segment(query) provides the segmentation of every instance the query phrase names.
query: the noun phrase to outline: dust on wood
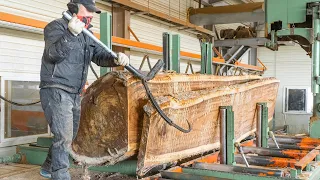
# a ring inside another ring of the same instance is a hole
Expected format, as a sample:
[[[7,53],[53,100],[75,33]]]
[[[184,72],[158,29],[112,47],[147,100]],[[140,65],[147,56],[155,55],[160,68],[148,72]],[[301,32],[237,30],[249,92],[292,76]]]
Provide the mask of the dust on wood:
[[[146,105],[144,108],[146,112],[144,122],[143,132],[140,145],[138,160],[138,175],[143,176],[149,170],[158,165],[176,161],[186,158],[193,155],[200,154],[219,147],[219,120],[218,115],[220,106],[232,106],[235,113],[235,133],[236,139],[240,139],[244,138],[256,130],[256,104],[260,102],[267,102],[269,110],[269,119],[271,120],[273,115],[279,83],[277,80],[268,78],[268,79],[253,81],[246,83],[229,86],[219,87],[209,90],[203,90],[176,94],[175,96],[165,96],[157,97],[161,107],[168,116],[177,124],[187,129],[187,121],[189,121],[192,127],[192,131],[186,134],[179,131],[166,123],[153,108],[151,104]]]
[[[124,72],[111,72],[94,82],[88,89],[82,100],[82,108],[80,126],[78,134],[74,142],[73,142],[71,155],[78,161],[88,164],[94,165],[105,164],[113,164],[128,158],[137,153],[140,141],[144,114],[143,107],[148,102],[145,91],[140,81],[129,74]],[[232,76],[226,77],[195,74],[197,75],[190,75],[174,74],[159,74],[153,80],[148,82],[148,84],[154,96],[166,96],[184,92],[194,91],[207,89],[211,89],[217,87],[242,83],[262,78],[259,76]]]

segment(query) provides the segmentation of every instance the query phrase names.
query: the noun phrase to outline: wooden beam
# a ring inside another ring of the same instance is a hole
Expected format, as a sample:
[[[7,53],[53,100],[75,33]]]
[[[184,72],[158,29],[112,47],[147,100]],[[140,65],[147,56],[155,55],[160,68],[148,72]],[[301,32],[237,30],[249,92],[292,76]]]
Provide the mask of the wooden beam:
[[[47,22],[37,20],[23,17],[7,13],[0,12],[0,20],[13,23],[20,24],[37,28],[39,28],[43,29],[47,24]],[[112,42],[117,45],[120,46],[127,46],[147,50],[158,52],[162,53],[162,47],[154,45],[148,43],[138,42],[127,39],[112,36]],[[188,58],[197,59],[201,60],[201,55],[183,51],[181,51],[181,56]],[[217,62],[224,63],[224,59],[218,58],[212,58],[213,62]],[[261,70],[261,67],[255,66],[249,66],[258,70]],[[245,64],[241,64],[241,63],[237,66],[243,67],[247,67],[247,65]],[[96,37],[100,38],[100,34],[96,33],[94,33]]]
[[[113,0],[111,1],[125,6],[126,6],[130,8],[135,9],[142,12],[148,12],[146,13],[157,17],[163,19],[161,20],[166,20],[176,24],[178,24],[186,26],[202,33],[212,36],[214,36],[214,34],[213,32],[201,27],[179,19],[168,15],[163,13],[149,8],[138,4],[130,1],[131,0]]]
[[[0,12],[0,20],[3,21],[14,23],[22,25],[24,25],[32,27],[44,29],[47,24],[47,22],[45,22],[29,18],[26,18],[24,17],[11,14],[2,12]]]
[[[238,66],[253,70],[262,71],[266,70],[265,69],[264,67],[255,66],[241,63],[237,61],[236,63],[235,61],[235,65]]]
[[[118,37],[126,39],[130,39],[130,33],[127,27],[130,25],[130,11],[128,11],[125,9],[121,7],[117,7],[112,4],[112,36]],[[126,47],[117,46],[113,46],[112,49],[116,52],[120,52],[124,53],[128,56],[130,56],[130,49]],[[119,70],[124,70],[124,67],[119,66],[119,67],[114,68],[112,69]]]
[[[196,9],[192,9],[189,11],[190,15],[201,14],[220,14],[235,13],[252,12],[259,9],[262,9],[263,5],[263,2],[260,2],[256,3],[252,3],[235,5],[223,6],[217,6],[201,8]]]

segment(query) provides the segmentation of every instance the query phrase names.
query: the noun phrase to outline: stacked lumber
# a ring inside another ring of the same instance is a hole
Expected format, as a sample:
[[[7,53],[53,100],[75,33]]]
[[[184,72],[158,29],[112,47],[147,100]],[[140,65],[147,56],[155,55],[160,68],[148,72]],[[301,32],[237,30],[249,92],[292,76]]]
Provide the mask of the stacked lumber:
[[[144,120],[144,124],[140,146],[138,160],[138,175],[142,176],[154,167],[168,163],[173,163],[181,159],[183,159],[215,149],[219,148],[219,131],[220,123],[218,115],[220,106],[232,106],[235,116],[235,139],[242,140],[256,130],[256,104],[262,102],[266,102],[268,106],[269,121],[273,116],[279,83],[277,79],[269,78],[250,82],[214,88],[212,89],[179,93],[172,96],[161,96],[157,97],[162,110],[177,124],[187,129],[187,120],[191,124],[192,128],[191,132],[187,134],[181,132],[170,126],[164,122],[150,103],[144,107],[145,112]]]
[[[143,124],[145,111],[142,109],[148,102],[145,91],[141,82],[128,73],[120,72],[111,72],[94,82],[88,89],[82,101],[82,106],[80,126],[78,134],[72,145],[72,150],[71,155],[78,161],[91,165],[108,164],[112,164],[130,157],[138,153],[140,143]],[[223,86],[229,86],[249,82],[260,79],[260,76],[234,76],[226,77],[196,74],[194,75],[168,74],[159,74],[152,80],[148,82],[151,91],[155,97],[164,96],[168,96],[175,97],[175,94],[194,91],[204,90],[208,90]]]

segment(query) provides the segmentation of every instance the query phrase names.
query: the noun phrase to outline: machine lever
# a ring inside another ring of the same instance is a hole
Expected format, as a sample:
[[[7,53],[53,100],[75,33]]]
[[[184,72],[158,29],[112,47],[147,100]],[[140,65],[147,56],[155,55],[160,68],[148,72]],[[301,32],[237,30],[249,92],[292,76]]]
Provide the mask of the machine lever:
[[[242,148],[240,144],[237,142],[234,144],[236,148],[237,148],[241,155],[246,165],[246,167],[250,167],[250,166],[246,158]]]
[[[280,148],[276,140],[274,133],[271,131],[269,131],[269,136],[271,137],[275,144],[277,148],[277,149],[281,149]]]

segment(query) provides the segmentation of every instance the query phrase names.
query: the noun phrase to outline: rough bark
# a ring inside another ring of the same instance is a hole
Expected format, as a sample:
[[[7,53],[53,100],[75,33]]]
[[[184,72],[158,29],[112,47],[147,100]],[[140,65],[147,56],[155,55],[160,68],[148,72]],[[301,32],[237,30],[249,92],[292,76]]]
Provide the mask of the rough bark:
[[[83,98],[82,103],[82,108],[80,126],[78,134],[74,142],[73,142],[71,155],[78,161],[88,164],[96,165],[101,164],[111,164],[122,160],[134,155],[137,151],[139,146],[144,116],[143,106],[147,104],[148,100],[144,89],[140,81],[127,73],[119,72],[112,72],[99,79],[90,86]],[[154,96],[158,96],[173,95],[177,93],[207,89],[228,85],[243,83],[262,78],[258,76],[237,76],[227,77],[200,75],[158,74],[152,81],[148,82],[150,89]]]
[[[187,121],[189,121],[192,127],[192,131],[187,134],[181,132],[165,123],[151,105],[147,104],[144,108],[145,112],[144,122],[138,158],[138,175],[142,176],[154,167],[168,163],[173,163],[179,160],[215,149],[219,147],[219,119],[218,114],[220,106],[232,106],[235,116],[235,136],[237,140],[241,140],[255,131],[256,125],[256,104],[260,102],[266,102],[269,109],[269,120],[271,120],[273,115],[277,94],[279,83],[277,80],[268,78],[269,79],[257,80],[242,84],[238,84],[230,86],[219,87],[209,90],[203,90],[176,94],[175,96],[161,96],[157,97],[161,107],[170,118],[177,124],[187,129]]]

